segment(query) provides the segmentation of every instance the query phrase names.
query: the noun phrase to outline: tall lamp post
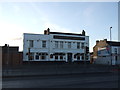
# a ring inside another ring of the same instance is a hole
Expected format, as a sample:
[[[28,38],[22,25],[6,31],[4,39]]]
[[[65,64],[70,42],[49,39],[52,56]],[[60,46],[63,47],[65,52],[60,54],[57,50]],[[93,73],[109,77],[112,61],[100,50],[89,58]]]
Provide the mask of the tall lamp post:
[[[112,49],[110,45],[110,54],[111,64],[112,66]],[[112,38],[111,37],[111,31],[112,27],[110,27],[110,42]]]
[[[111,40],[111,31],[112,27],[110,27],[110,42]]]

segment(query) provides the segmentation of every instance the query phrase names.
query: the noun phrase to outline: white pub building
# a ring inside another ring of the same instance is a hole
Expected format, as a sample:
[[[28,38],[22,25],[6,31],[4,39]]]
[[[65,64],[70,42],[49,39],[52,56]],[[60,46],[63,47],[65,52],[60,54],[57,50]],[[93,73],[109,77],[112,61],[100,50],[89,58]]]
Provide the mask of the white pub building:
[[[67,62],[82,61],[90,61],[89,52],[89,36],[87,36],[86,37],[84,29],[82,32],[82,34],[69,33],[57,32],[50,32],[50,31],[49,27],[47,30],[44,30],[44,34],[36,34],[24,33],[24,37],[23,54],[23,61],[63,61]]]

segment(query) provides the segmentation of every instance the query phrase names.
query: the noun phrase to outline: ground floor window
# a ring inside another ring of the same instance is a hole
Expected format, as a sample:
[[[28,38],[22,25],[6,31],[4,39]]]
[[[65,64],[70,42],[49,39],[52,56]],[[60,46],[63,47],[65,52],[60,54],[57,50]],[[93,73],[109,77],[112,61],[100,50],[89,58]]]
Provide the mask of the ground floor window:
[[[80,56],[77,56],[77,60],[80,60]]]
[[[39,59],[39,55],[36,55],[36,59],[38,60]]]
[[[84,60],[84,56],[82,54],[82,60]]]
[[[86,57],[86,60],[90,59],[89,58],[88,54]]]
[[[55,59],[58,59],[58,56],[55,56]]]
[[[44,59],[42,60],[46,59],[46,55],[41,55],[41,59]]]
[[[115,56],[115,60],[117,60],[117,56]]]
[[[63,60],[63,56],[60,56],[60,59]]]
[[[50,58],[53,58],[53,55],[51,53]]]
[[[76,58],[76,55],[74,55],[74,58]]]
[[[34,53],[29,53],[28,56],[29,61],[30,60],[34,60]]]

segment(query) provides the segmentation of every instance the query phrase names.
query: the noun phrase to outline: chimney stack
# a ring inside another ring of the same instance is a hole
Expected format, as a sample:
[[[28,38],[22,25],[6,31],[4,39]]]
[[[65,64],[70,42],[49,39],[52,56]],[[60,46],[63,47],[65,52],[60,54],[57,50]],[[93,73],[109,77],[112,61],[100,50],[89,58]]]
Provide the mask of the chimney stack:
[[[46,35],[47,34],[47,30],[44,30],[44,34]]]
[[[85,31],[83,29],[82,34],[84,37],[85,35]]]
[[[50,31],[49,27],[47,30],[44,30],[44,34],[47,35],[49,35]]]
[[[5,47],[7,47],[7,44],[5,44]]]
[[[99,42],[99,41],[98,39],[96,42],[96,46]]]
[[[107,39],[104,39],[104,41],[107,41]]]

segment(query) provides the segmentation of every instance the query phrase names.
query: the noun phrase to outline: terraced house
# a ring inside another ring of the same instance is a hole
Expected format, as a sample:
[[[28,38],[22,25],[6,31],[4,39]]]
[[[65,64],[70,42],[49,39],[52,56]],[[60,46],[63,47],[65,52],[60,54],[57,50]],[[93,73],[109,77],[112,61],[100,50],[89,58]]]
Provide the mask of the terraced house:
[[[89,36],[87,36],[86,37],[84,29],[82,32],[82,34],[71,33],[55,32],[50,32],[50,31],[49,27],[47,30],[44,30],[44,34],[36,34],[24,33],[24,37],[23,54],[23,61],[63,61],[67,62],[82,61],[90,61],[89,54]]]
[[[120,65],[120,42],[112,41],[107,41],[107,39],[103,39],[105,40],[98,40],[97,39],[96,44],[93,48],[93,59],[94,61],[93,62],[97,64],[101,64],[116,65]]]

